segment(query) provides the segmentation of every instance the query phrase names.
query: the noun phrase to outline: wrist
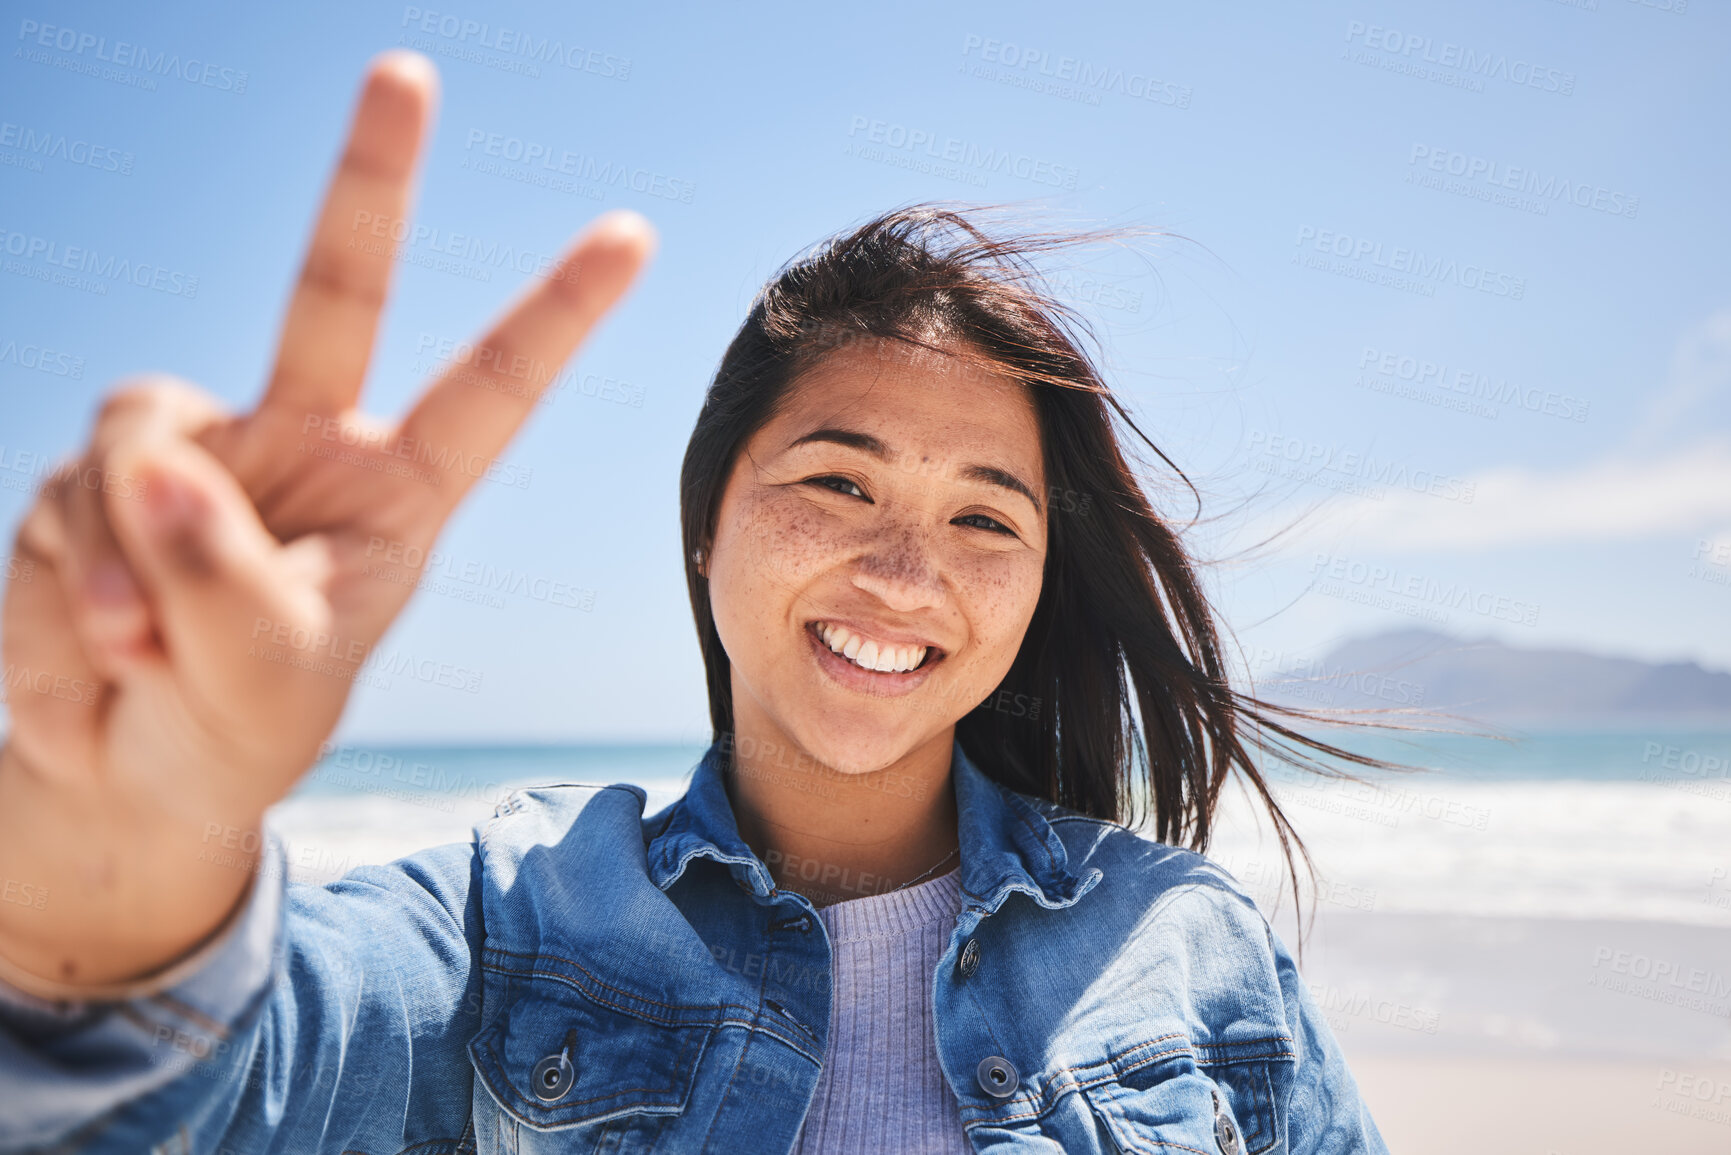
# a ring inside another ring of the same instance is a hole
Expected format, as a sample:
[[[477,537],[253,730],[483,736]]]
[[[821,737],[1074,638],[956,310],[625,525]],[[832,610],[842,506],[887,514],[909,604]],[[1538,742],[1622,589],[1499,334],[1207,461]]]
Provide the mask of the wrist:
[[[265,851],[261,824],[171,817],[161,806],[129,797],[126,792],[70,782],[42,772],[9,741],[0,748],[0,954],[13,971],[68,987],[100,987],[150,974],[184,955],[222,926],[243,897]]]

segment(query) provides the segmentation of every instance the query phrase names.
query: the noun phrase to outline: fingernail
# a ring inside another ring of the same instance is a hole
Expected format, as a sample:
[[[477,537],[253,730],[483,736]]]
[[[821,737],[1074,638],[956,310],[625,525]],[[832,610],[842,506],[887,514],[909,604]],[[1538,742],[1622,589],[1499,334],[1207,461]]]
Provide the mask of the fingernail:
[[[144,473],[144,503],[146,515],[159,530],[182,530],[196,525],[203,513],[202,501],[194,489],[183,479],[161,468],[149,468]]]
[[[438,79],[437,68],[431,60],[421,52],[403,48],[391,48],[378,53],[373,62],[374,67],[382,67],[418,82],[436,86]]]
[[[104,606],[115,607],[133,604],[139,600],[138,591],[130,573],[124,565],[115,561],[108,561],[97,564],[86,577],[86,595],[94,603]]]
[[[595,229],[598,234],[617,240],[626,240],[636,237],[645,238],[653,243],[656,234],[653,224],[642,214],[630,209],[615,209],[607,212],[596,218]]]

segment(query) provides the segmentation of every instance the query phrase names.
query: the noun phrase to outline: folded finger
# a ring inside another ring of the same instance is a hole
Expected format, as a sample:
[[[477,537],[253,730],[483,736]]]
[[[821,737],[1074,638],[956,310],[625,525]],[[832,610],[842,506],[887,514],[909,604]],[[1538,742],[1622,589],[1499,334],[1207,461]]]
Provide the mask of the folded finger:
[[[42,493],[58,512],[65,554],[56,569],[70,608],[72,624],[92,661],[108,677],[117,678],[129,663],[159,652],[149,606],[111,525],[110,502],[139,502],[148,495],[145,480],[115,467],[115,449],[140,440],[189,437],[221,416],[211,401],[197,391],[169,378],[140,378],[114,392],[102,406],[85,456],[57,471]]]
[[[22,522],[6,572],[7,585],[0,631],[5,643],[5,698],[13,723],[8,740],[33,744],[21,752],[30,763],[42,767],[91,765],[94,757],[92,715],[102,707],[107,680],[83,647],[72,624],[74,612],[58,570],[65,557],[65,534],[57,508],[40,501]]]

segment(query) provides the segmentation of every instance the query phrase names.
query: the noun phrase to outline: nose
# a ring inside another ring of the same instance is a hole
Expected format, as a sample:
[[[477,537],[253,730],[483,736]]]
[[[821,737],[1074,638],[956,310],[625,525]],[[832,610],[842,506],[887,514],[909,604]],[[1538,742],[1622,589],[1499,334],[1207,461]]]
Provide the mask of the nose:
[[[875,597],[896,612],[911,612],[942,607],[948,597],[938,565],[918,532],[903,532],[877,544],[856,562],[851,580],[855,587]]]

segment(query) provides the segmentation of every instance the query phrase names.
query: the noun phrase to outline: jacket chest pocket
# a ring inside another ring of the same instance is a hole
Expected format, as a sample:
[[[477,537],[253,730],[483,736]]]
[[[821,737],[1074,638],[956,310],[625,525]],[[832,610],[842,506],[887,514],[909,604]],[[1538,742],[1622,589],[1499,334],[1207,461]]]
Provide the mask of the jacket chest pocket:
[[[1112,1080],[1094,1084],[1083,1091],[1101,1127],[1119,1152],[1168,1154],[1177,1151],[1201,1152],[1207,1155],[1266,1155],[1283,1149],[1283,1130],[1276,1108],[1275,1085],[1290,1060],[1257,1060],[1199,1066],[1187,1056],[1128,1070]]]
[[[665,1130],[684,1110],[713,1022],[680,1022],[677,1007],[659,1021],[586,995],[563,982],[545,978],[510,978],[487,994],[504,1006],[471,1041],[467,1050],[476,1074],[476,1131],[480,1154],[539,1155],[544,1152],[636,1152],[653,1150]],[[487,1111],[481,1088],[497,1110]]]

